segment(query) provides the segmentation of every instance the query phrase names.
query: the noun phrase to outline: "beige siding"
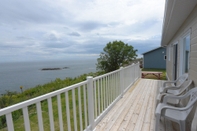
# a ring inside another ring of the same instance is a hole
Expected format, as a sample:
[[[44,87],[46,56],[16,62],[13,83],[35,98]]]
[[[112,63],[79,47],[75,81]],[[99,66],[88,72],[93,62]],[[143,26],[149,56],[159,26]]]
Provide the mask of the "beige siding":
[[[180,52],[181,38],[188,32],[190,32],[191,46],[191,51],[189,65],[189,76],[194,82],[195,86],[197,86],[197,6],[196,6],[192,13],[189,16],[175,35],[169,44],[171,47],[177,40],[178,42],[178,72],[179,74],[180,60]],[[173,77],[173,59],[170,59],[170,61],[166,61],[167,70],[167,74],[171,81]],[[169,57],[173,58],[173,49],[172,51],[171,49],[172,53],[170,53],[171,56]]]

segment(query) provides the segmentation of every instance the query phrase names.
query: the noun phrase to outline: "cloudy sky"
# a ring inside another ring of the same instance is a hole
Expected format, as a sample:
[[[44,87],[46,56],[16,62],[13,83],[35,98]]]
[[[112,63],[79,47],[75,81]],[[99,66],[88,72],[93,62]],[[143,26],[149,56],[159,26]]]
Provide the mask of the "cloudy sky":
[[[0,0],[0,62],[17,61],[43,60],[56,59],[66,59],[97,58],[107,43],[116,40],[120,40],[133,46],[138,50],[138,54],[141,55],[142,53],[160,46],[161,33],[165,0]]]

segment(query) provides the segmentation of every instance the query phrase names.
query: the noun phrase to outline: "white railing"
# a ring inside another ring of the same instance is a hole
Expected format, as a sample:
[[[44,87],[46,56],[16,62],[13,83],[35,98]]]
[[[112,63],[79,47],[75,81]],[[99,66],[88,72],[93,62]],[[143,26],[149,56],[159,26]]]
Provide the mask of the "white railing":
[[[0,131],[6,129],[9,131],[11,131],[23,128],[23,130],[29,131],[35,129],[42,131],[45,130],[52,130],[50,131],[58,130],[62,131],[65,130],[72,131],[70,130],[79,131],[84,131],[82,130],[92,131],[98,123],[112,107],[123,95],[140,76],[140,72],[139,63],[102,75],[94,78],[90,76],[86,81],[52,92],[29,100],[14,105],[9,107],[4,108],[0,110],[0,117],[5,117],[6,121],[7,127],[0,129]],[[13,120],[15,114],[20,114],[23,118],[19,117],[17,120]]]

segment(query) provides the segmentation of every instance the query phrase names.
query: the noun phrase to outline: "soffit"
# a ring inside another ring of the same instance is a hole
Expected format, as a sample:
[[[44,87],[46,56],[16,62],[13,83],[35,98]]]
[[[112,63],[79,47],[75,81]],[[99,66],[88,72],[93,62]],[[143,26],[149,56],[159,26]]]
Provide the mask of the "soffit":
[[[163,25],[162,35],[161,46],[166,46],[171,40],[181,26],[184,22],[195,7],[197,3],[197,0],[166,0],[165,11]]]

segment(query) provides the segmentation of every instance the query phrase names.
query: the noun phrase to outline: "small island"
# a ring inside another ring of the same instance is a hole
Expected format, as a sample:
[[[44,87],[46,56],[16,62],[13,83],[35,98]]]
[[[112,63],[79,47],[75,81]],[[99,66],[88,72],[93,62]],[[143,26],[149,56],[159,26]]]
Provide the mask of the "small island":
[[[50,70],[56,70],[67,69],[69,67],[65,67],[61,68],[44,68],[40,69],[43,71]]]

